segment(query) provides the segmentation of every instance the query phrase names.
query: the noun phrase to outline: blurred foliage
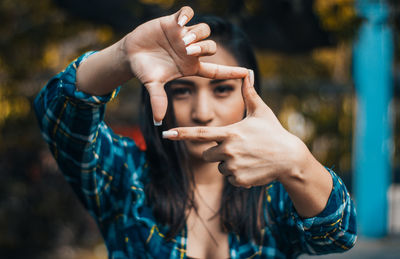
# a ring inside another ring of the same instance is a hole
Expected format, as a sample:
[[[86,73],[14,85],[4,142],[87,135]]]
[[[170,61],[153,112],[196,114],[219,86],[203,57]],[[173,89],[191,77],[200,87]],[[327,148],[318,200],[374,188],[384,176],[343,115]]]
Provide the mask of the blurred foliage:
[[[342,39],[351,39],[355,37],[357,29],[361,22],[361,18],[357,17],[355,5],[356,0],[314,0],[314,10],[318,15],[321,21],[322,27],[326,30],[335,33],[338,38]]]
[[[40,134],[32,108],[32,101],[44,84],[77,56],[90,49],[101,49],[115,41],[142,22],[174,11],[183,5],[191,5],[198,13],[211,13],[230,19],[243,27],[256,47],[262,76],[263,98],[287,129],[303,139],[315,156],[325,165],[333,167],[344,179],[351,191],[351,156],[355,98],[351,74],[352,41],[361,22],[354,9],[354,0],[224,0],[220,1],[160,0],[112,0],[97,0],[95,6],[92,1],[70,0],[1,0],[0,8],[0,107],[0,258],[105,258],[106,252],[95,224],[75,198],[70,188],[63,179]],[[132,80],[121,91],[119,97],[108,105],[106,120],[114,127],[130,127],[137,121],[138,81]],[[396,30],[396,62],[395,66],[396,98],[393,103],[395,123],[395,166],[400,168],[400,139],[399,135],[400,119],[399,99],[400,71],[399,59],[400,47],[398,37],[400,30],[399,1],[391,0],[392,10],[391,22]]]

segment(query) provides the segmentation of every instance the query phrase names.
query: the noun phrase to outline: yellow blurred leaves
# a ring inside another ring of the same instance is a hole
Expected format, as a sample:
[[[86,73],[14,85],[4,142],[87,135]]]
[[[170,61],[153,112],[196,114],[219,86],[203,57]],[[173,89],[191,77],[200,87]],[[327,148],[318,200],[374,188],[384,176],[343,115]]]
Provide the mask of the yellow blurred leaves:
[[[297,136],[305,142],[309,141],[314,135],[315,131],[315,127],[314,123],[301,112],[300,105],[301,103],[297,96],[293,95],[287,95],[283,101],[283,105],[279,114],[278,115],[279,120],[286,129],[293,134]]]
[[[351,70],[351,55],[352,51],[351,46],[348,42],[342,41],[336,47],[332,48],[320,48],[316,49],[311,53],[312,59],[316,61],[317,63],[321,64],[327,68],[333,81],[340,83],[349,83],[351,76],[350,72]]]
[[[93,49],[92,45],[93,46],[105,46],[113,40],[114,34],[112,30],[109,26],[103,26],[95,28],[87,28],[75,34],[71,37],[67,37],[60,41],[54,41],[47,44],[43,49],[43,54],[40,62],[42,67],[42,68],[57,71],[63,68],[72,61],[73,58],[81,54],[83,49]]]
[[[331,68],[333,68],[336,60],[336,49],[334,48],[319,48],[312,51],[311,56],[312,59],[319,63],[323,64],[328,67]]]
[[[43,57],[42,62],[42,67],[46,68],[55,69],[59,67],[60,65],[60,56],[59,45],[53,44],[51,44],[45,48]]]
[[[308,80],[322,78],[330,78],[339,83],[348,83],[350,79],[351,49],[350,45],[343,42],[334,47],[317,48],[309,53],[298,55],[291,55],[282,53],[261,51],[257,51],[257,58],[261,74],[264,78],[272,78],[276,77],[285,78],[292,78],[298,80]]]
[[[31,106],[29,101],[26,97],[20,96],[14,97],[10,97],[10,93],[3,87],[5,86],[0,86],[0,129],[4,123],[7,119],[11,117],[16,118],[21,118],[27,116],[30,111]]]
[[[323,28],[329,31],[334,31],[338,32],[350,26],[356,22],[357,18],[355,6],[355,0],[314,0],[314,10],[319,17],[321,21]]]
[[[112,39],[114,35],[112,29],[110,27],[106,27],[104,26],[102,27],[97,29],[96,32],[97,39],[98,39],[100,43],[108,43]]]
[[[319,55],[315,56],[309,53],[298,55],[292,55],[274,52],[257,52],[257,59],[259,63],[260,72],[263,77],[270,78],[279,77],[285,79],[292,78],[302,80],[300,79],[308,80],[323,77],[331,77],[331,69],[329,69],[335,65],[330,55]]]

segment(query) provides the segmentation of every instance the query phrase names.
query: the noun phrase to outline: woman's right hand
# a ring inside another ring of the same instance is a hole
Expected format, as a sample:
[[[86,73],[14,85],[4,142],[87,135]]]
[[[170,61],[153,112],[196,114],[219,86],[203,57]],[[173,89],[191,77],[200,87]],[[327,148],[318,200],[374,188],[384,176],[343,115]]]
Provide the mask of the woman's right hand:
[[[121,42],[121,47],[125,54],[131,70],[134,75],[144,84],[150,95],[152,110],[155,123],[160,123],[164,117],[167,109],[167,97],[163,86],[169,81],[181,77],[195,75],[210,78],[218,78],[222,79],[235,78],[244,78],[248,73],[248,69],[237,67],[231,67],[215,64],[200,62],[198,57],[209,55],[213,55],[216,51],[216,45],[214,41],[210,40],[205,40],[210,34],[210,30],[209,26],[203,23],[188,27],[184,26],[194,15],[193,10],[189,7],[183,7],[177,13],[152,20],[141,25],[127,35]]]

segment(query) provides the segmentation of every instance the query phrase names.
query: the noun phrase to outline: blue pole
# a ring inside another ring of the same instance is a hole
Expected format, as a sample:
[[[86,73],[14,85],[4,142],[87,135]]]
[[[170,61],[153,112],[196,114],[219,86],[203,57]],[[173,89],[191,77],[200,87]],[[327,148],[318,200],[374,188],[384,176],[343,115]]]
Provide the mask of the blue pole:
[[[387,193],[391,178],[392,123],[390,116],[390,102],[392,98],[393,88],[392,68],[394,51],[392,31],[388,23],[389,9],[387,2],[383,0],[358,0],[357,9],[359,13],[365,20],[361,26],[354,46],[353,59],[355,88],[356,86],[357,108],[355,135],[354,169],[355,173],[354,186],[357,214],[358,227],[360,235],[367,238],[378,238],[387,235],[388,229],[388,206]]]

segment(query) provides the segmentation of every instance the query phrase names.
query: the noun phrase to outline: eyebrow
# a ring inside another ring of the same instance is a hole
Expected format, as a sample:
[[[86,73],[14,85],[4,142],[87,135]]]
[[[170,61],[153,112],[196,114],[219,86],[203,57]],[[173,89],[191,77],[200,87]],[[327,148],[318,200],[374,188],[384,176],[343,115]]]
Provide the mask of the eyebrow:
[[[229,79],[214,79],[210,81],[210,84],[216,84],[224,82],[228,80]]]
[[[173,80],[167,83],[169,85],[177,84],[181,84],[193,86],[195,85],[194,82],[190,81],[191,80],[180,79],[177,79]]]
[[[190,80],[180,79],[177,79],[173,80],[168,83],[170,85],[177,84],[181,84],[193,86],[196,84],[194,82]],[[233,79],[214,79],[210,81],[209,85],[221,83]]]

